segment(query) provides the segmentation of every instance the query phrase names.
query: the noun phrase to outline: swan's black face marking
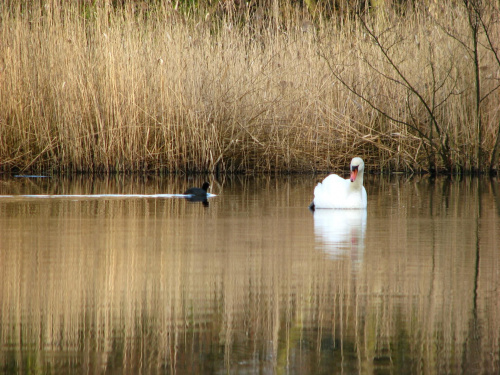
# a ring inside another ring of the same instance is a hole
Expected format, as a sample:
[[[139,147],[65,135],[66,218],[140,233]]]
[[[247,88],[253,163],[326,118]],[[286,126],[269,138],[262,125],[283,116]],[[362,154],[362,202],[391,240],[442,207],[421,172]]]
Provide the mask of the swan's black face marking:
[[[358,170],[358,166],[351,166],[351,171],[353,172]]]

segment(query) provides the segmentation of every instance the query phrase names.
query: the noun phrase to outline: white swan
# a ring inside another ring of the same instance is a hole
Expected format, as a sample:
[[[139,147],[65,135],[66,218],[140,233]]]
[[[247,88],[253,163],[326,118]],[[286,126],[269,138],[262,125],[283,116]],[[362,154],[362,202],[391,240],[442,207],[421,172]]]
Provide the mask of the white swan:
[[[322,183],[318,183],[314,191],[314,199],[309,207],[313,210],[323,208],[352,209],[363,209],[367,207],[367,194],[363,185],[364,163],[361,158],[357,157],[352,159],[350,167],[351,173],[350,179],[344,179],[335,174],[331,174],[324,179]]]

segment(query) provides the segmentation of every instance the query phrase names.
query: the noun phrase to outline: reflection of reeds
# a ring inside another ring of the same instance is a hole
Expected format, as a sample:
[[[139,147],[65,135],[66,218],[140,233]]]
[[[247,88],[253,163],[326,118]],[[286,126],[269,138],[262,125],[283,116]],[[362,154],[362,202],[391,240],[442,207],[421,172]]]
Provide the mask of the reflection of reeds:
[[[319,366],[365,372],[386,368],[437,373],[459,372],[475,358],[482,358],[475,368],[497,373],[499,363],[489,353],[497,353],[500,334],[498,305],[499,229],[498,215],[491,204],[492,192],[480,190],[476,180],[430,183],[425,180],[379,182],[372,176],[371,189],[383,189],[386,198],[399,203],[370,201],[363,264],[353,268],[349,257],[331,262],[314,241],[312,217],[307,211],[283,209],[304,198],[300,187],[309,180],[259,179],[245,184],[247,200],[233,198],[241,184],[229,180],[224,188],[228,198],[218,197],[225,205],[234,204],[233,209],[222,211],[216,202],[208,210],[181,200],[33,201],[20,205],[26,209],[11,212],[12,202],[0,203],[0,346],[0,364],[5,367],[11,361],[26,365],[28,353],[39,366],[61,366],[56,352],[73,363],[63,365],[98,370],[122,367],[131,373],[140,368],[163,366],[181,372],[202,372],[212,366],[236,369],[240,366],[266,366],[270,369],[300,368],[302,373],[315,372]],[[134,189],[120,181],[102,181],[93,188],[117,184],[126,190]],[[386,205],[404,210],[393,221]],[[469,217],[477,218],[477,226],[471,229]],[[479,337],[472,347],[469,339]]]
[[[355,154],[363,155],[366,162],[379,168],[418,169],[427,164],[422,139],[410,129],[383,118],[340,85],[333,77],[331,66],[339,67],[345,79],[389,113],[421,120],[424,129],[427,119],[419,104],[408,99],[403,87],[390,85],[361,63],[361,57],[383,72],[387,67],[379,64],[381,57],[354,20],[346,17],[343,28],[326,19],[314,24],[291,10],[273,13],[280,30],[260,22],[258,17],[236,26],[228,19],[181,15],[167,5],[149,6],[147,13],[134,13],[131,7],[113,9],[106,5],[85,6],[76,2],[49,1],[44,5],[2,6],[0,33],[0,160],[4,169],[79,171],[179,170],[190,171],[287,171],[322,170],[343,165]],[[460,32],[468,27],[465,15],[457,12],[454,4],[435,14],[439,27],[428,18],[407,9],[406,18],[391,13],[391,31],[401,39],[395,57],[420,92],[427,93],[435,83],[440,89],[436,92],[437,114],[448,137],[454,164],[465,168],[474,165],[475,130],[471,126],[471,74],[467,56],[457,41],[447,36],[444,30],[451,26]],[[483,100],[483,149],[487,154],[493,147],[497,125],[495,100]],[[486,52],[481,66],[485,93],[494,88],[497,67]]]

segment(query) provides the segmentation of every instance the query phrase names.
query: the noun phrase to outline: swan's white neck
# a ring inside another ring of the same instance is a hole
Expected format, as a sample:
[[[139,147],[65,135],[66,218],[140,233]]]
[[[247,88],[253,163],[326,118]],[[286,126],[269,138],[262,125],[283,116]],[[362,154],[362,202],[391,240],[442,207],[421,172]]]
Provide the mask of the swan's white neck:
[[[354,182],[351,182],[351,189],[356,190],[358,190],[362,188],[363,184],[363,173],[361,172],[362,173],[358,173]]]

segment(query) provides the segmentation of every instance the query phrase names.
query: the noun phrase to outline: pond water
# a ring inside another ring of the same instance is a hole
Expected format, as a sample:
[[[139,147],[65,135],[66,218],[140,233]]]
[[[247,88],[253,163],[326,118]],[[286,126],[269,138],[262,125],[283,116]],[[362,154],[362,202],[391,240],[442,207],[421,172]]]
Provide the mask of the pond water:
[[[369,175],[364,177],[368,195],[367,211],[308,210],[315,182],[324,176],[241,176],[213,178],[209,205],[174,197],[159,197],[154,194],[181,194],[188,186],[201,185],[205,177],[161,177],[0,178],[0,370],[6,373],[109,373],[316,374],[355,373],[489,374],[500,373],[500,187],[494,178],[437,178]]]

